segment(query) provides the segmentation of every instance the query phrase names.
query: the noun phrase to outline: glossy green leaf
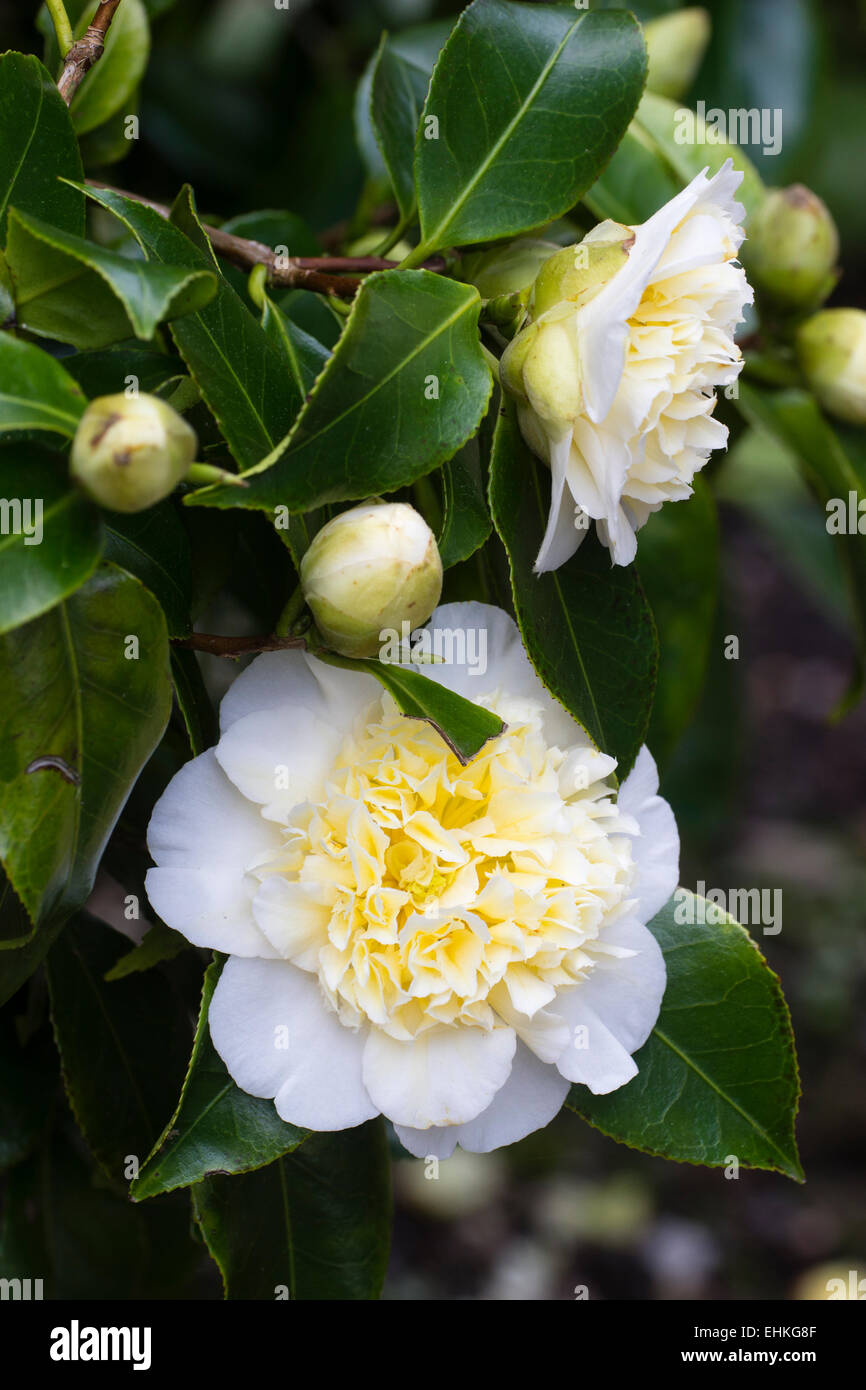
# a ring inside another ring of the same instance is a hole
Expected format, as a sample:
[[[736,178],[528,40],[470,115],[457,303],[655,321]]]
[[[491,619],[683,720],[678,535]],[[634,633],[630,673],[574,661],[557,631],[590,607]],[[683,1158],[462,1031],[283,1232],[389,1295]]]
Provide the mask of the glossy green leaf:
[[[667,985],[659,1019],[646,1044],[634,1055],[639,1075],[609,1095],[595,1096],[584,1086],[572,1086],[566,1104],[606,1134],[633,1147],[675,1160],[719,1167],[736,1157],[741,1166],[777,1170],[797,1180],[803,1180],[793,1131],[800,1087],[790,1017],[779,982],[746,930],[724,913],[716,923],[714,906],[681,888],[649,925],[663,951],[667,969]]]
[[[443,521],[438,543],[442,566],[446,569],[467,559],[482,546],[490,534],[492,523],[484,496],[477,439],[471,441],[442,467],[443,497]]]
[[[241,1173],[267,1165],[304,1142],[307,1132],[280,1120],[272,1100],[253,1097],[237,1088],[212,1044],[208,1023],[208,1010],[223,964],[217,959],[206,970],[198,1023],[191,1056],[177,1106],[154,1149],[129,1190],[137,1201],[199,1182],[212,1172]]]
[[[703,687],[713,627],[719,577],[719,541],[716,511],[712,493],[700,474],[693,479],[694,495],[681,503],[670,503],[653,515],[639,533],[637,566],[658,630],[660,653],[658,678],[647,742],[658,763],[664,767],[693,716]]]
[[[99,512],[78,489],[69,484],[65,458],[21,442],[0,447],[0,635],[31,621],[74,592],[94,570],[100,558],[102,540]]]
[[[238,1177],[210,1176],[193,1189],[193,1207],[203,1236],[221,1272],[227,1299],[372,1300],[380,1296],[388,1260],[391,1215],[390,1162],[382,1119],[340,1133],[312,1135],[299,1150],[253,1172]]]
[[[481,300],[474,289],[424,271],[404,272],[394,270],[370,275],[360,290],[347,326],[286,441],[246,477],[249,486],[239,496],[237,489],[214,486],[188,498],[190,505],[257,507],[269,511],[283,505],[291,511],[305,511],[329,502],[363,498],[408,484],[450,458],[475,431],[491,396],[491,377],[476,334]]]
[[[79,135],[95,130],[116,113],[127,114],[134,109],[133,97],[146,69],[150,43],[149,27],[146,10],[141,0],[123,0],[109,27],[102,56],[85,77],[73,98],[70,108],[73,124]],[[77,0],[66,6],[75,25],[75,36],[82,37],[98,5],[91,0],[84,6]]]
[[[497,421],[491,462],[490,499],[494,523],[508,553],[516,617],[530,658],[545,686],[583,726],[601,750],[617,759],[620,779],[629,771],[644,739],[651,708],[658,661],[658,645],[652,616],[634,567],[611,567],[609,553],[590,534],[573,557],[555,572],[536,576],[532,568],[545,530],[550,502],[550,471],[535,459],[521,438],[510,402]]]
[[[239,468],[248,469],[272,451],[289,430],[300,402],[286,374],[284,362],[254,317],[228,283],[221,278],[216,298],[198,313],[185,316],[170,325],[177,347],[222,431]],[[87,189],[92,198],[117,215],[129,228],[150,260],[197,269],[213,270],[213,261],[180,230],[151,209],[106,189]],[[233,505],[238,502],[238,489],[234,489]]]
[[[13,279],[17,319],[28,330],[85,348],[101,347],[131,336],[149,340],[161,322],[200,310],[217,292],[217,277],[213,270],[180,268],[128,257],[13,211],[9,221],[6,260]]]
[[[75,1118],[93,1153],[108,1174],[121,1182],[131,1157],[142,1163],[170,1114],[188,1055],[190,1031],[185,1008],[166,977],[157,971],[107,983],[105,975],[126,952],[127,944],[118,932],[83,914],[71,923],[50,950],[46,964],[52,1019],[67,1092]]]
[[[163,922],[157,922],[149,928],[139,943],[123,953],[106,972],[104,978],[107,984],[140,972],[150,970],[157,965],[174,958],[182,952],[190,949],[190,943],[178,932],[168,927]]]
[[[414,214],[416,202],[413,160],[417,131],[430,80],[430,72],[401,55],[387,36],[383,37],[373,70],[370,96],[372,124],[396,198],[402,222],[408,223]]]
[[[73,435],[86,405],[85,395],[76,382],[58,361],[37,346],[0,331],[0,434],[32,430],[47,430],[69,437]]]
[[[411,80],[413,85],[423,83],[422,105],[437,58],[453,27],[453,21],[448,19],[419,25],[415,25],[388,36],[388,48],[404,64],[412,70]],[[374,74],[380,55],[378,49],[372,56],[356,89],[354,117],[357,142],[364,164],[372,181],[387,181],[388,173],[373,121],[371,102]],[[410,171],[413,160],[416,130],[412,129],[409,139],[409,151]]]
[[[195,651],[173,646],[171,653],[171,665],[175,694],[189,738],[191,753],[195,757],[217,743],[219,737],[217,717],[207,691]]]
[[[352,660],[321,654],[326,661],[354,670],[364,670],[378,679],[407,716],[425,720],[434,726],[461,762],[465,765],[480,751],[489,739],[497,737],[503,730],[503,721],[496,715],[414,670],[404,666],[370,659]]]
[[[83,178],[81,161],[68,110],[49,73],[35,57],[10,52],[0,56],[0,244],[5,244],[6,223],[10,206],[46,219],[56,226],[78,235],[84,231],[84,199],[81,191],[60,180],[79,180]]]
[[[170,709],[167,634],[162,610],[137,580],[106,564],[69,598],[33,622],[0,637],[0,856],[16,893],[35,923],[70,912],[88,897],[102,851],[134,781],[162,735]],[[138,658],[126,658],[135,649],[129,638],[137,638]]]
[[[866,457],[856,431],[845,437],[826,418],[810,393],[797,389],[772,391],[741,380],[738,387],[737,405],[748,422],[767,431],[796,456],[806,478],[825,510],[828,532],[841,557],[850,590],[858,638],[858,665],[849,691],[837,713],[843,713],[859,699],[863,691],[866,668],[866,537],[859,532],[860,506],[866,513]],[[831,514],[840,510],[843,529],[835,532],[831,523]]]
[[[633,16],[623,12],[582,12],[566,6],[513,4],[506,0],[476,0],[463,13],[437,62],[418,134],[415,167],[422,240],[415,261],[438,249],[517,234],[564,215],[592,184],[616,148],[640,99],[646,72],[646,54],[641,32]]]
[[[163,608],[170,637],[184,637],[190,632],[190,611],[192,596],[192,565],[188,538],[173,503],[169,499],[140,513],[125,514],[112,512],[105,522],[106,541],[105,552],[106,558],[133,575],[150,590]]]

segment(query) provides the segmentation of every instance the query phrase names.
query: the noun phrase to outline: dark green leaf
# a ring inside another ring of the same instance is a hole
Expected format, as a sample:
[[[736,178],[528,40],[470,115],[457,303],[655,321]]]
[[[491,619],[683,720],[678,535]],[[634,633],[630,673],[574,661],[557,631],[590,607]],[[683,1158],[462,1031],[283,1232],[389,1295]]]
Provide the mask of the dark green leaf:
[[[427,721],[435,727],[461,762],[466,765],[477,754],[489,739],[497,737],[503,730],[503,722],[498,716],[412,669],[371,659],[349,660],[320,653],[323,659],[350,669],[362,669],[375,676],[393,697],[404,714]]]
[[[171,665],[175,694],[188,734],[192,755],[197,756],[217,743],[219,736],[217,718],[205,686],[198,660],[194,651],[175,646],[171,650]]]
[[[190,548],[186,533],[170,500],[165,501],[140,513],[126,514],[112,513],[105,524],[106,538],[105,557],[133,575],[146,586],[163,607],[170,637],[183,637],[190,632],[190,610],[192,590],[192,574]]]
[[[75,591],[96,567],[103,547],[99,513],[77,488],[70,486],[64,458],[31,444],[17,443],[0,447],[0,634],[30,622]]]
[[[694,714],[703,687],[712,632],[719,576],[718,522],[712,493],[701,476],[694,477],[694,495],[683,503],[669,504],[653,515],[639,534],[638,568],[658,629],[660,651],[659,672],[647,742],[659,765],[665,765]]]
[[[120,393],[131,387],[145,393],[161,393],[166,384],[185,378],[185,368],[180,359],[172,355],[137,347],[122,346],[106,350],[74,353],[64,359],[64,368],[75,380],[89,399],[104,395]]]
[[[188,315],[172,324],[171,331],[180,352],[217,422],[240,469],[250,468],[271,452],[287,433],[300,404],[280,354],[230,285],[222,278],[216,298],[199,313]],[[150,208],[105,189],[88,189],[89,195],[118,216],[129,227],[150,260],[200,270],[213,268],[213,261],[181,231]],[[232,506],[239,502],[236,488]]]
[[[216,959],[205,974],[199,1019],[186,1077],[173,1115],[130,1189],[133,1198],[140,1200],[199,1182],[212,1172],[240,1173],[266,1165],[304,1142],[307,1132],[281,1120],[272,1101],[251,1096],[237,1088],[212,1044],[208,1023],[208,1009],[223,963]]]
[[[483,545],[490,533],[492,524],[483,493],[478,444],[476,440],[472,440],[442,467],[444,511],[442,529],[438,539],[438,546],[443,567],[446,569],[465,560]]]
[[[55,226],[76,234],[84,231],[84,199],[82,193],[61,180],[81,180],[84,174],[68,110],[48,72],[35,57],[14,53],[0,55],[0,243],[5,244],[6,219],[10,207],[45,218]]]
[[[130,1157],[142,1163],[165,1123],[182,1080],[190,1033],[185,1008],[165,976],[156,971],[108,983],[104,976],[125,952],[127,944],[120,934],[96,920],[82,915],[70,924],[50,950],[46,964],[53,1023],[67,1091],[76,1120],[97,1160],[111,1177],[121,1181]]]
[[[298,1151],[253,1172],[235,1178],[209,1177],[193,1189],[194,1211],[207,1244],[220,1269],[227,1299],[372,1300],[380,1296],[388,1260],[391,1215],[390,1162],[381,1118],[345,1132],[313,1135]]]
[[[422,240],[416,261],[440,248],[514,235],[564,215],[593,183],[620,141],[639,101],[646,73],[646,53],[640,29],[633,17],[623,12],[586,13],[564,6],[512,4],[502,0],[476,0],[463,13],[437,62],[418,134],[415,165]]]
[[[106,564],[69,598],[38,619],[0,638],[0,855],[16,893],[35,923],[70,912],[87,898],[103,848],[134,781],[162,735],[170,709],[167,634],[162,610],[137,580]],[[138,659],[127,659],[132,637],[138,640]]]
[[[7,333],[0,333],[0,434],[30,430],[48,430],[70,437],[74,434],[86,404],[85,396],[76,382],[55,359],[35,345],[16,338]]]
[[[28,330],[85,348],[100,347],[132,336],[149,340],[160,322],[200,310],[218,290],[216,273],[203,267],[195,270],[127,257],[15,211],[10,215],[6,256],[14,285],[16,312],[19,323]]]
[[[414,151],[420,116],[426,99],[431,72],[401,56],[387,36],[383,36],[373,71],[370,101],[372,123],[396,197],[402,221],[407,224],[414,214],[416,202],[413,163]]]
[[[521,438],[510,402],[497,422],[491,462],[490,499],[494,523],[508,553],[516,617],[530,658],[546,687],[583,726],[601,750],[617,759],[620,779],[629,771],[644,739],[651,708],[658,661],[658,647],[652,615],[633,566],[612,568],[609,556],[592,535],[586,538],[574,556],[555,572],[538,576],[531,570],[543,536],[549,510],[550,484],[549,471],[535,459]]]
[[[121,955],[106,973],[104,977],[107,984],[136,973],[149,970],[160,963],[173,959],[183,951],[190,949],[190,943],[179,933],[168,927],[163,922],[158,922],[149,928],[140,942]]]
[[[607,1095],[595,1096],[584,1086],[573,1086],[566,1104],[606,1134],[633,1147],[679,1161],[723,1167],[734,1155],[742,1166],[769,1169],[803,1180],[793,1132],[800,1087],[789,1014],[779,982],[747,932],[727,915],[714,923],[715,906],[681,889],[649,925],[664,952],[668,976],[661,1012],[652,1035],[635,1057],[639,1072],[630,1083]]]
[[[491,378],[478,341],[477,322],[481,303],[476,290],[425,271],[403,272],[394,270],[370,275],[360,290],[348,324],[288,438],[274,453],[246,476],[249,486],[242,493],[227,487],[208,488],[187,499],[191,505],[244,506],[272,510],[284,504],[290,511],[305,511],[329,502],[363,498],[408,484],[445,461],[475,432],[491,392]]]

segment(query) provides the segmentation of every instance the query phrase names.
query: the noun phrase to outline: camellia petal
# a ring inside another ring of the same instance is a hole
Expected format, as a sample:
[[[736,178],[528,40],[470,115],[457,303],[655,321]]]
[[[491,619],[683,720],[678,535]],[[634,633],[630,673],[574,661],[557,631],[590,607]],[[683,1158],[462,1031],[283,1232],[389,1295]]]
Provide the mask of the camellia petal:
[[[421,1130],[434,1126],[457,1125],[473,1119],[485,1110],[509,1077],[517,1041],[512,1029],[501,1027],[490,1031],[474,1028],[435,1029],[406,1042],[398,1042],[380,1030],[372,1029],[365,1045],[363,1072],[364,1082],[372,1099],[395,1123]]]
[[[238,1085],[252,1095],[276,1099],[277,1112],[289,1123],[317,1130],[336,1130],[353,1127],[379,1113],[363,1086],[361,1071],[365,1035],[342,1025],[326,1003],[315,979],[286,961],[268,962],[231,958],[224,967],[210,1005],[209,1024],[214,1045]]]

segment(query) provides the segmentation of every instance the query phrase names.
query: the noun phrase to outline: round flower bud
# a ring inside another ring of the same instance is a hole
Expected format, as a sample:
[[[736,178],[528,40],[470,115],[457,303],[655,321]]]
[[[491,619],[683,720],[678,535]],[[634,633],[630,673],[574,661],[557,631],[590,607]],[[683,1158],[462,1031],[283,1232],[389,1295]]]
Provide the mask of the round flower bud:
[[[770,190],[750,219],[748,239],[744,245],[742,257],[754,284],[762,294],[782,308],[792,310],[814,308],[827,297],[837,279],[834,269],[839,249],[839,238],[833,218],[823,201],[803,185],[794,185],[788,188]]]
[[[413,629],[427,621],[439,600],[442,584],[442,565],[435,539],[425,520],[407,503],[371,503],[355,507],[335,517],[318,532],[302,560],[300,574],[303,591],[322,637],[337,652],[350,657],[376,656],[384,640],[380,635],[386,628],[401,633],[404,620]]]
[[[866,425],[866,312],[852,308],[835,308],[822,311],[808,319],[798,330],[796,342],[800,364],[810,386],[825,410],[842,420],[855,425]]]
[[[149,508],[167,496],[184,477],[196,457],[198,444],[195,432],[173,408],[157,397],[147,394],[128,397],[123,393],[94,399],[87,407],[79,423],[72,445],[70,460],[70,473],[96,503],[110,510],[131,513]]]
[[[688,91],[698,71],[710,38],[711,30],[710,16],[704,8],[688,7],[650,21],[643,27],[648,57],[647,90],[669,98],[679,98]]]

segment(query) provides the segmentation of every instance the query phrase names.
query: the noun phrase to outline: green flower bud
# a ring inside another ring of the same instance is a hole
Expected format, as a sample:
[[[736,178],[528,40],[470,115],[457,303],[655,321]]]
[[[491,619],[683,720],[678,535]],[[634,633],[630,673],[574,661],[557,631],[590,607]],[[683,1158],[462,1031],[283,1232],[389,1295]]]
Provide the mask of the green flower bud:
[[[341,513],[320,530],[301,561],[300,575],[303,591],[321,635],[334,650],[349,657],[376,656],[384,640],[380,635],[386,628],[401,633],[404,620],[414,629],[427,621],[439,601],[442,585],[442,566],[434,535],[420,514],[405,503],[368,503]]]
[[[833,308],[819,312],[801,325],[797,333],[796,344],[800,364],[810,386],[820,402],[828,412],[851,424],[866,425],[866,312],[852,308]]]
[[[543,264],[560,249],[557,243],[529,237],[523,237],[487,252],[470,254],[462,259],[461,270],[462,279],[476,286],[483,300],[491,300],[529,291]]]
[[[70,473],[94,501],[110,510],[128,513],[138,512],[154,505],[167,496],[184,477],[195,458],[198,446],[195,432],[171,406],[154,395],[142,394],[133,397],[118,394],[95,399],[87,407],[79,423],[72,445],[70,460]]]
[[[790,310],[816,308],[829,294],[837,279],[834,269],[839,249],[839,238],[833,218],[823,201],[803,185],[794,185],[788,188],[770,190],[750,219],[748,240],[744,244],[742,258],[751,280],[761,293],[781,308]]]
[[[708,13],[704,8],[688,7],[650,21],[643,27],[648,56],[647,90],[669,98],[678,98],[685,94],[691,86],[703,58],[711,33],[711,21]]]
[[[509,344],[500,361],[502,385],[533,411],[552,436],[562,434],[580,414],[583,405],[576,337],[576,313],[625,263],[635,235],[630,227],[608,221],[598,225],[581,243],[560,249],[543,264],[535,281],[530,302],[532,320]]]
[[[634,233],[630,227],[609,220],[599,224],[579,244],[565,247],[546,260],[535,280],[531,303],[532,316],[536,319],[564,301],[575,307],[581,306],[627,262],[629,246],[634,242]]]

